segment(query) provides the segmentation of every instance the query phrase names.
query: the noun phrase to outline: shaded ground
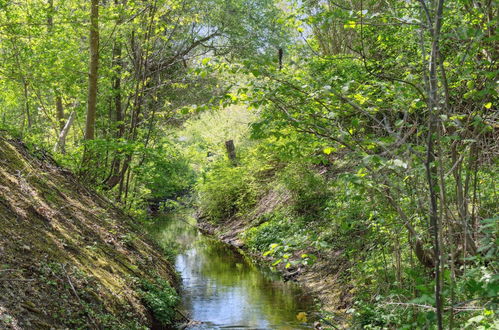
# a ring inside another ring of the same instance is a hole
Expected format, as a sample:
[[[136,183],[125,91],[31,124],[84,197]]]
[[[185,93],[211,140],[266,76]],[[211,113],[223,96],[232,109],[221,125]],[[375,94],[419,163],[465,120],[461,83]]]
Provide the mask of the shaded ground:
[[[72,174],[58,167],[55,162],[41,152],[30,153],[21,142],[8,140],[0,135],[0,329],[107,328],[130,329],[155,326],[153,318],[141,300],[140,283],[144,279],[154,282],[159,276],[174,284],[175,280],[173,267],[163,258],[161,251],[148,240],[141,231],[134,227],[131,220],[107,200],[80,184]]]

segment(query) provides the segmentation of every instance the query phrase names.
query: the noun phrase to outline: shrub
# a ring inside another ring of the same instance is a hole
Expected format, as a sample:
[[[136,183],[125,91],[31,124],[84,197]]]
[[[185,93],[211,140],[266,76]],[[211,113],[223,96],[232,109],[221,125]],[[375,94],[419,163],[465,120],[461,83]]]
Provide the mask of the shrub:
[[[220,222],[233,216],[242,214],[256,204],[260,192],[251,173],[244,167],[232,167],[220,164],[206,176],[202,182],[198,183],[199,201],[201,213],[211,221],[216,222]]]
[[[143,300],[152,313],[155,319],[164,325],[169,325],[173,324],[175,315],[175,307],[179,302],[179,297],[175,289],[171,287],[169,283],[165,280],[158,278],[155,283],[145,280],[141,280],[141,294]]]
[[[325,207],[327,201],[333,197],[330,189],[325,178],[313,169],[307,168],[308,164],[295,163],[288,166],[284,172],[279,177],[279,179],[291,193],[293,197],[293,208],[295,212],[308,218],[311,220],[315,220],[321,217],[321,214]]]

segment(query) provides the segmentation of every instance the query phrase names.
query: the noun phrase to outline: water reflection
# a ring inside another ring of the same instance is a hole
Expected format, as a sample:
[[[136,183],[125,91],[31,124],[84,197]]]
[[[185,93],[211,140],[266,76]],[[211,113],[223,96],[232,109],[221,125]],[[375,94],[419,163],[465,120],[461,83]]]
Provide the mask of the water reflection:
[[[183,282],[182,294],[184,311],[192,318],[203,323],[189,329],[296,329],[311,328],[309,324],[300,323],[296,316],[301,312],[306,312],[310,309],[312,301],[308,296],[304,295],[298,287],[291,283],[285,283],[270,274],[258,268],[243,256],[224,244],[200,234],[195,226],[195,220],[186,213],[182,213],[160,219],[154,226],[153,231],[161,244],[168,244],[174,240],[179,244],[180,252],[176,258],[176,269],[180,272]]]

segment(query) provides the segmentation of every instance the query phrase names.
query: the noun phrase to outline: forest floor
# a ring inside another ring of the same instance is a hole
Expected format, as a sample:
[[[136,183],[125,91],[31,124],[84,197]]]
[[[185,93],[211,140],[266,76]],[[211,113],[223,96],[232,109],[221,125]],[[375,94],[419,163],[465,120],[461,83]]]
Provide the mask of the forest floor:
[[[132,220],[103,197],[80,184],[74,175],[56,165],[54,161],[42,151],[31,151],[21,142],[0,137],[0,328],[4,329],[121,328],[131,329],[154,325],[155,320],[144,301],[143,281],[157,286],[159,277],[176,286],[175,271],[164,257],[159,247],[146,238],[144,233],[132,224]]]

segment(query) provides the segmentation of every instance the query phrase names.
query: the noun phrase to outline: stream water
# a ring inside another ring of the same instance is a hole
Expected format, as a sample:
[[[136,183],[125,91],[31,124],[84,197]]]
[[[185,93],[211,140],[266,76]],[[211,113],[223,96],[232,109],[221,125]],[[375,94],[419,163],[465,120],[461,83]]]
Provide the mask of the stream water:
[[[313,300],[302,292],[298,286],[293,283],[283,281],[269,271],[257,266],[244,256],[225,244],[200,233],[196,227],[195,219],[187,213],[180,213],[161,218],[153,225],[152,232],[156,239],[168,249],[174,241],[179,252],[175,258],[175,266],[182,279],[182,311],[192,319],[201,323],[188,329],[301,329],[312,328],[310,323],[303,322],[303,315],[309,315]]]

